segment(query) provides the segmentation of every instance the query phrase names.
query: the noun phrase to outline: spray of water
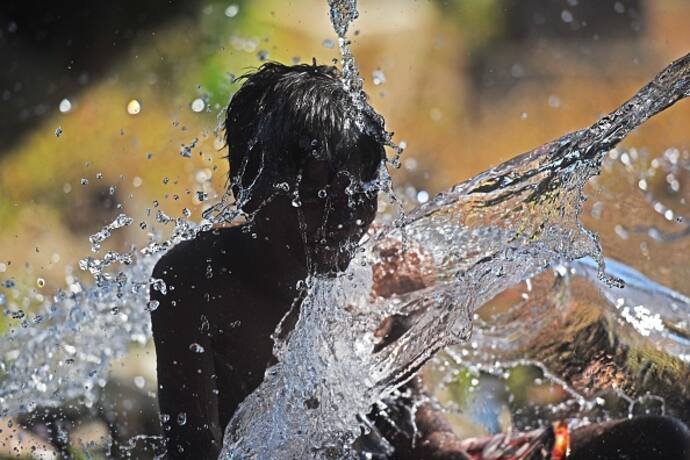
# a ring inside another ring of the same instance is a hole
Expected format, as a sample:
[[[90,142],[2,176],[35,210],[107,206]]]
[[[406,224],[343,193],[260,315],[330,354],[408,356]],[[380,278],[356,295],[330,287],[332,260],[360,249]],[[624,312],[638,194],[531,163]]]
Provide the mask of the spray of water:
[[[55,406],[72,399],[83,398],[84,404],[90,406],[97,400],[99,388],[105,387],[109,362],[124,355],[130,342],[145,344],[151,335],[149,312],[157,307],[155,301],[149,301],[149,288],[165,292],[166,287],[162,280],[151,279],[152,270],[161,254],[179,241],[192,238],[204,229],[211,228],[209,223],[197,225],[182,218],[168,219],[164,222],[176,225],[170,239],[152,242],[141,250],[123,254],[108,250],[102,257],[90,256],[78,262],[81,269],[92,274],[94,278],[93,286],[85,286],[73,275],[67,277],[67,287],[45,302],[36,315],[13,328],[0,341],[0,369],[2,373],[0,389],[0,415],[28,412],[39,406]],[[90,237],[93,255],[99,255],[102,243],[115,231],[132,223],[132,219],[122,214],[111,223]]]
[[[296,326],[287,339],[276,343],[274,352],[281,361],[267,371],[263,384],[243,402],[226,430],[222,458],[295,458],[350,457],[349,446],[359,433],[359,421],[373,404],[406,381],[440,348],[465,340],[470,334],[474,310],[506,288],[557,263],[591,256],[596,262],[598,277],[610,287],[624,285],[619,279],[606,274],[602,252],[596,235],[584,228],[579,219],[583,201],[582,188],[591,177],[598,174],[604,155],[642,122],[690,94],[690,56],[683,57],[672,64],[622,106],[588,128],[564,136],[459,185],[416,210],[396,226],[387,228],[363,244],[363,252],[343,275],[335,279],[310,278],[307,282],[309,291]],[[403,247],[421,247],[431,255],[434,278],[428,287],[388,300],[372,300],[366,293],[370,287],[371,267],[379,261],[382,249],[389,246],[394,239]],[[409,330],[383,348],[376,348],[376,326],[391,313],[411,317]],[[348,29],[346,22],[356,17],[353,2],[331,2],[331,16],[340,38]],[[349,60],[345,46],[344,61]]]

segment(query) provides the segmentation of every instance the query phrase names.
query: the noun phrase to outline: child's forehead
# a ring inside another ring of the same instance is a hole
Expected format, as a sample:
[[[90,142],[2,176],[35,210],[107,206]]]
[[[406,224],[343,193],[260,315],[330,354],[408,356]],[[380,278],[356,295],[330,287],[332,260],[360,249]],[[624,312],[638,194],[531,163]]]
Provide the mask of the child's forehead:
[[[302,181],[307,182],[311,180],[318,181],[331,180],[340,175],[350,176],[355,179],[368,179],[371,174],[375,172],[381,159],[374,157],[370,154],[356,150],[344,152],[339,152],[329,158],[323,157],[312,157],[307,159],[303,164],[301,168]]]

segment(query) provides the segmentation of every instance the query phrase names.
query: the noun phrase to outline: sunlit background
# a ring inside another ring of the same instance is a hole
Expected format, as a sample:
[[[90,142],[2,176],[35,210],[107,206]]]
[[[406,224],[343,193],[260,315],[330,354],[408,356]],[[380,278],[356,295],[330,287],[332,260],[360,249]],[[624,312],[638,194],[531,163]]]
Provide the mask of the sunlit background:
[[[0,260],[0,295],[5,308],[30,310],[65,284],[66,276],[87,279],[76,263],[91,252],[88,237],[123,211],[135,219],[135,224],[121,231],[107,244],[122,249],[147,242],[149,232],[157,231],[156,212],[179,217],[186,206],[194,219],[223,193],[228,170],[218,119],[237,85],[235,78],[267,61],[332,63],[339,58],[336,38],[328,21],[326,0],[164,1],[91,2],[86,0],[39,6],[13,1],[0,5]],[[406,145],[400,169],[393,172],[399,192],[410,204],[426,201],[437,192],[517,154],[589,124],[618,105],[668,63],[690,50],[690,3],[683,0],[359,0],[360,16],[349,33],[371,103],[383,116],[397,143]],[[619,203],[585,222],[601,233],[606,253],[687,294],[690,266],[677,255],[688,243],[666,248],[643,236],[628,238],[620,224],[642,200],[628,195],[627,185],[607,184],[607,193]],[[624,144],[656,157],[671,147],[686,156],[690,138],[690,105],[681,103],[635,132]],[[155,371],[152,347],[135,348],[129,357],[113,366],[112,375],[146,396],[155,394]],[[536,377],[527,369],[510,380],[519,400],[548,401],[555,389],[519,383]],[[509,424],[510,414],[500,412],[491,419],[479,417],[457,424],[465,434],[489,433]],[[100,441],[105,429],[95,424],[73,439]],[[451,396],[463,404],[469,386],[459,383]],[[507,401],[503,386],[480,390]],[[601,184],[590,188],[590,202],[601,198]],[[11,319],[0,315],[0,331],[11,326]],[[464,372],[458,379],[469,382],[476,377]]]

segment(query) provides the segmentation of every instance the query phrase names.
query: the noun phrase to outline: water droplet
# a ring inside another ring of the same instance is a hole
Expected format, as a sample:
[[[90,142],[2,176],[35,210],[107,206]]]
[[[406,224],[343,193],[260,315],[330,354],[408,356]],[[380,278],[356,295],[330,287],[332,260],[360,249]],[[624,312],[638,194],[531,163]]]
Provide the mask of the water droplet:
[[[421,204],[428,202],[429,198],[429,193],[426,191],[422,190],[418,192],[416,197],[418,202]]]
[[[614,230],[617,235],[622,239],[627,240],[629,236],[629,235],[628,231],[618,224],[614,226]]]
[[[384,73],[382,69],[377,69],[372,72],[372,81],[374,85],[378,86],[383,84],[386,82],[386,78]]]
[[[187,416],[185,412],[179,412],[176,418],[177,422],[178,425],[182,426],[186,424],[187,420]]]
[[[570,23],[573,21],[573,17],[572,13],[568,10],[563,10],[561,13],[561,17],[562,21],[566,23]]]
[[[132,181],[132,184],[134,188],[137,188],[141,186],[143,182],[142,178],[138,176],[135,176]]]
[[[225,9],[224,13],[228,18],[232,18],[236,17],[239,12],[239,6],[235,4],[231,4]]]
[[[198,138],[194,138],[191,143],[190,143],[186,145],[182,145],[180,152],[180,155],[186,158],[190,158],[192,155],[192,151],[196,146],[198,142]]]
[[[203,98],[197,98],[192,101],[191,106],[191,110],[196,113],[199,113],[203,111],[206,107],[206,103]]]
[[[334,47],[334,41],[331,39],[324,39],[322,43],[322,46],[326,48],[330,49]]]
[[[269,56],[269,52],[266,50],[261,50],[257,53],[257,57],[259,61],[264,62],[268,60]]]
[[[189,349],[191,351],[195,353],[204,353],[205,350],[204,347],[199,344],[195,342],[195,343],[190,344]]]
[[[278,190],[285,192],[289,192],[290,188],[288,183],[286,182],[282,182],[274,185],[274,187]]]
[[[128,102],[127,107],[127,112],[131,115],[136,115],[140,113],[141,109],[141,105],[139,101],[135,99],[133,99]]]
[[[144,377],[139,375],[137,376],[135,376],[133,380],[136,387],[140,389],[144,388],[146,381]]]
[[[326,189],[320,189],[317,193],[318,197],[322,199],[326,198],[328,194]]]
[[[68,99],[65,98],[60,101],[58,108],[61,113],[66,113],[70,112],[72,108],[72,104],[71,103]]]
[[[88,179],[86,178],[81,178],[80,183],[82,185],[88,185],[89,183]]]
[[[37,285],[39,288],[43,288],[45,285],[45,279],[39,277],[36,281]]]
[[[197,183],[202,184],[211,180],[212,176],[212,173],[211,169],[206,168],[204,169],[198,170],[196,174],[195,175],[195,179]]]
[[[403,163],[406,170],[412,171],[416,170],[418,166],[418,161],[414,158],[406,158]]]
[[[561,103],[561,102],[558,96],[554,95],[550,95],[548,99],[548,103],[550,107],[555,108],[556,108],[560,107]]]
[[[524,69],[520,64],[516,63],[511,68],[511,76],[514,78],[520,78],[524,77],[525,71],[524,73]]]
[[[159,301],[155,300],[149,300],[147,303],[146,307],[147,311],[153,312],[154,311],[159,307]]]
[[[63,133],[63,129],[60,127],[59,127],[55,129],[55,136],[59,138]]]

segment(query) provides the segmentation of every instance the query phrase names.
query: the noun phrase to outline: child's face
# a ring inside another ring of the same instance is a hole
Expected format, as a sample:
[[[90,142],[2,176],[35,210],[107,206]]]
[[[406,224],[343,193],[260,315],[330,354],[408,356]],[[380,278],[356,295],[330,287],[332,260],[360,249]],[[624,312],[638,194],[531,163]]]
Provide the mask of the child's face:
[[[350,161],[337,171],[331,171],[327,162],[315,160],[305,166],[299,186],[299,198],[301,202],[301,210],[306,228],[307,242],[321,246],[328,245],[336,247],[343,244],[359,240],[373,220],[377,209],[377,191],[367,191],[366,184],[376,179],[376,171],[366,171],[358,161]]]
[[[377,179],[378,164],[371,164],[366,168],[363,162],[355,156],[335,171],[328,161],[315,159],[311,160],[304,165],[297,183],[289,188],[292,192],[297,184],[298,195],[291,192],[276,196],[269,204],[257,212],[256,217],[260,220],[268,218],[275,231],[280,231],[287,235],[299,235],[299,243],[303,243],[317,271],[327,272],[344,269],[351,257],[353,247],[357,244],[375,218],[377,210],[377,193],[375,187],[370,191],[366,191],[365,184]]]

